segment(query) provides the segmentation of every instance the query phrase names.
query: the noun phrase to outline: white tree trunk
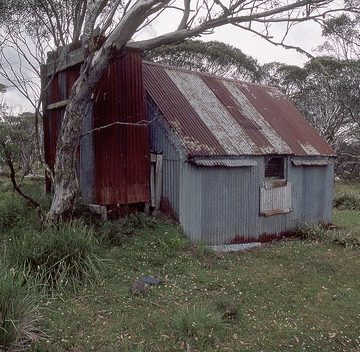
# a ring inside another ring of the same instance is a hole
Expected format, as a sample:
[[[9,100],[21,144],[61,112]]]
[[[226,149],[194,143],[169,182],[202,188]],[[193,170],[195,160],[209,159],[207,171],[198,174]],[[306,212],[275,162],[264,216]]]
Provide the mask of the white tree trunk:
[[[78,149],[80,141],[82,124],[92,93],[100,80],[103,73],[108,66],[111,58],[111,52],[107,49],[93,67],[91,61],[92,57],[89,57],[72,89],[61,125],[59,133],[59,138],[57,142],[56,157],[54,169],[54,194],[51,207],[46,217],[46,225],[52,225],[71,217],[73,210],[75,197],[79,187],[76,172],[76,168],[78,160]]]

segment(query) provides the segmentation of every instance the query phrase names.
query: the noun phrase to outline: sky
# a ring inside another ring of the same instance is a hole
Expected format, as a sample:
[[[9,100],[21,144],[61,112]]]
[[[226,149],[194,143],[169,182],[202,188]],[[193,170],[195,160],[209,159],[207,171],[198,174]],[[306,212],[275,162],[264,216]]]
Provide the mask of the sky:
[[[308,59],[308,57],[294,50],[285,49],[269,43],[265,40],[249,32],[246,32],[230,25],[215,29],[214,33],[210,35],[202,35],[199,39],[207,41],[212,40],[217,40],[236,47],[242,50],[245,54],[249,55],[258,60],[260,64],[276,61],[289,64],[302,66]],[[293,27],[286,38],[286,44],[297,45],[316,56],[315,48],[322,43],[320,27],[314,23],[308,22],[304,22]],[[31,107],[15,88],[10,87],[4,97],[7,103],[11,108],[13,112],[18,113],[26,111],[31,111]],[[177,23],[169,16],[167,20],[157,23],[138,34],[135,40],[145,39],[168,31],[170,22]],[[279,25],[274,25],[272,29],[275,38],[280,38],[285,29]]]

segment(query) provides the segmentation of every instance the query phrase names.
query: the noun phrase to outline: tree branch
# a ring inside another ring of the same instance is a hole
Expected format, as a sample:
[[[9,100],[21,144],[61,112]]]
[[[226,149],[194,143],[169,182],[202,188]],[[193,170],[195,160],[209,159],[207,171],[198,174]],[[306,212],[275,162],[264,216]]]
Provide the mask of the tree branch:
[[[12,184],[14,188],[17,192],[20,195],[34,208],[39,210],[39,213],[43,219],[44,215],[44,214],[41,209],[41,205],[29,196],[24,193],[21,189],[17,183],[16,179],[16,175],[12,159],[11,154],[7,149],[5,143],[1,143],[4,153],[5,157],[5,161],[10,171],[10,177]]]

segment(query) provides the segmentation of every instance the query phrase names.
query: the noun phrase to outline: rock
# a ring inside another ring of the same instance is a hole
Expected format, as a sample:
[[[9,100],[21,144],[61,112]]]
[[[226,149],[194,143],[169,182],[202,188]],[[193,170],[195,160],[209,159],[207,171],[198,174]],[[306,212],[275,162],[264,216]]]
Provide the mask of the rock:
[[[158,278],[148,275],[142,277],[141,281],[146,284],[152,286],[158,286],[161,282],[162,281]]]
[[[138,280],[135,280],[130,289],[131,292],[136,295],[145,295],[150,289],[150,285],[149,285],[141,280],[137,279]]]

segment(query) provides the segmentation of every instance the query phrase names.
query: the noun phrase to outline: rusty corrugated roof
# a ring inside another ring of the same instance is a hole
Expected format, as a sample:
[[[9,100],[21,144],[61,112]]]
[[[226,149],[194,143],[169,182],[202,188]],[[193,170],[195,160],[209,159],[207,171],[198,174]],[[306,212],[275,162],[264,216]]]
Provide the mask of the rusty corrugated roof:
[[[179,68],[144,62],[144,78],[146,90],[181,141],[188,156],[226,156],[280,154],[291,154],[300,156],[313,155],[336,155],[330,147],[317,133],[288,99],[276,88],[241,82],[198,72],[193,72]]]

